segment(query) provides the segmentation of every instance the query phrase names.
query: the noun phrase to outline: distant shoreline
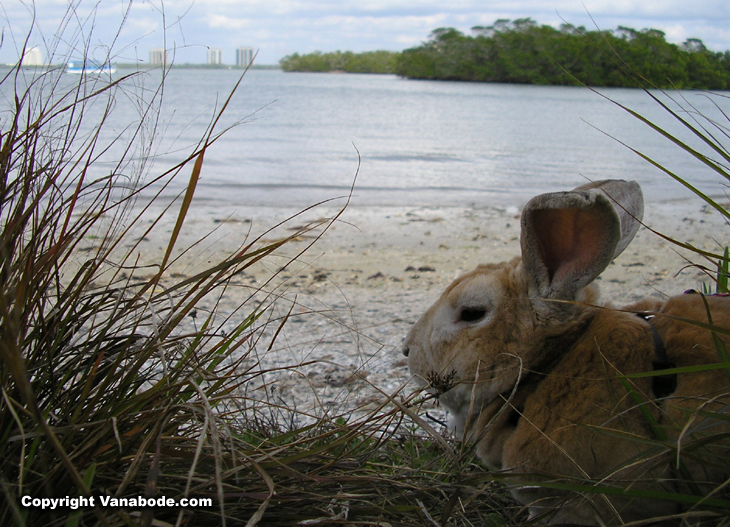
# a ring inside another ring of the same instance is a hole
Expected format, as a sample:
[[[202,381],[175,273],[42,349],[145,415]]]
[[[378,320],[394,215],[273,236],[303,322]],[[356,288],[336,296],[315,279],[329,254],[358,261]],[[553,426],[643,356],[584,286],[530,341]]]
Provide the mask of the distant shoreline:
[[[223,65],[196,64],[190,63],[186,63],[182,64],[171,64],[166,66],[175,69],[207,69],[224,70],[231,69],[244,70],[247,68],[242,66],[222,64]],[[153,65],[146,63],[141,63],[137,64],[133,63],[117,63],[113,65],[117,68],[130,69],[140,68],[140,66],[153,67],[159,67],[159,65]],[[261,65],[253,64],[247,69],[258,70],[277,70],[281,69],[279,65]]]
[[[231,65],[216,65],[186,63],[182,64],[170,64],[165,67],[176,69],[202,69],[225,70],[245,70],[246,67]],[[154,65],[142,62],[140,63],[111,63],[116,69],[151,69],[160,67],[160,65]],[[53,67],[66,67],[66,63],[59,63],[55,64],[23,65],[22,69],[29,69]],[[279,70],[282,68],[278,65],[259,65],[253,64],[247,69],[256,70]],[[15,64],[4,64],[5,67],[15,67]]]
[[[519,84],[607,87],[631,87],[672,89],[730,90],[730,52],[714,52],[706,48],[700,39],[690,38],[680,45],[666,41],[664,32],[654,29],[635,30],[621,25],[613,31],[589,30],[564,24],[558,29],[526,18],[513,21],[499,19],[491,26],[474,26],[470,36],[456,29],[445,27],[435,29],[421,45],[398,52],[381,50],[356,53],[351,51],[319,52],[287,55],[279,61],[283,71],[327,72],[341,70],[351,73],[388,73],[411,79]]]

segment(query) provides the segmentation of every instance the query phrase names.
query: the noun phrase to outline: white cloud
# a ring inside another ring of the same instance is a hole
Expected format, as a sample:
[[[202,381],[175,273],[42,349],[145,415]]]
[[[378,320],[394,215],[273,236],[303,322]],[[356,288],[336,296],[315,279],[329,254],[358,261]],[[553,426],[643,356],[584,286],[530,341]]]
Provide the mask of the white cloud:
[[[222,15],[211,14],[207,18],[208,24],[210,28],[231,29],[241,29],[253,26],[253,22],[251,19],[230,17]]]

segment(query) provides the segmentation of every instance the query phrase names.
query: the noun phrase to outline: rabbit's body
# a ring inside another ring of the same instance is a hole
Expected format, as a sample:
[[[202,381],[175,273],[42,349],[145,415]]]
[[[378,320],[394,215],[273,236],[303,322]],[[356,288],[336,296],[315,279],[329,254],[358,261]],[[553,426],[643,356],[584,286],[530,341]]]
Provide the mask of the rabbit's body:
[[[631,306],[629,310],[659,312],[650,322],[630,312],[598,306],[598,293],[593,281],[634,235],[644,206],[637,184],[611,181],[597,184],[623,204],[615,209],[597,187],[538,197],[523,212],[522,257],[500,264],[482,266],[455,281],[411,330],[404,347],[412,374],[431,390],[450,411],[454,429],[476,443],[479,456],[489,468],[509,472],[515,498],[529,507],[534,517],[546,513],[546,522],[598,525],[600,520],[611,523],[676,513],[676,506],[666,501],[637,499],[625,496],[579,496],[530,482],[603,480],[609,486],[669,492],[679,491],[667,449],[656,449],[652,442],[681,436],[690,412],[718,397],[707,409],[720,412],[730,401],[730,386],[723,370],[678,375],[669,393],[663,393],[651,377],[625,378],[633,374],[652,371],[656,360],[681,366],[717,363],[718,357],[709,331],[669,317],[683,317],[707,323],[707,311],[702,295],[681,295],[662,304],[651,300]],[[730,298],[707,297],[714,324],[730,329]],[[686,468],[698,481],[720,482],[728,475],[720,465],[707,474],[705,465],[687,461]]]

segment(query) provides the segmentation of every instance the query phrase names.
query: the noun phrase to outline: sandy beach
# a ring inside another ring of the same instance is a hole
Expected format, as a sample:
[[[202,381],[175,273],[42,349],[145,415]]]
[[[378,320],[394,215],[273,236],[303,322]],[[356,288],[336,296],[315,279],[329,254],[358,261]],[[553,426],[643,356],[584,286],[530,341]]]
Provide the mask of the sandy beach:
[[[169,284],[184,279],[255,240],[254,247],[295,234],[304,226],[312,228],[232,280],[222,297],[206,298],[198,306],[196,320],[189,320],[192,329],[215,307],[218,331],[228,331],[260,303],[272,303],[261,343],[273,337],[283,317],[291,313],[270,351],[263,344],[249,359],[255,367],[273,371],[260,377],[259,396],[280,403],[282,407],[312,415],[347,415],[375,409],[386,399],[382,393],[407,395],[413,388],[400,346],[409,328],[453,279],[482,263],[503,261],[519,254],[519,210],[494,208],[348,207],[333,224],[325,220],[338,214],[339,208],[328,203],[285,221],[296,212],[278,208],[227,209],[207,204],[193,204],[173,254],[177,258],[166,279]],[[688,260],[706,264],[699,257],[676,247],[643,226],[630,246],[598,279],[603,299],[620,306],[648,296],[663,297],[711,283],[698,269],[688,267]],[[726,227],[721,217],[696,200],[648,204],[644,224],[682,242],[717,254],[727,242]],[[140,241],[136,250],[142,264],[160,262],[175,220],[176,208]],[[137,272],[137,278],[144,279],[146,274]],[[150,210],[150,218],[159,211]]]

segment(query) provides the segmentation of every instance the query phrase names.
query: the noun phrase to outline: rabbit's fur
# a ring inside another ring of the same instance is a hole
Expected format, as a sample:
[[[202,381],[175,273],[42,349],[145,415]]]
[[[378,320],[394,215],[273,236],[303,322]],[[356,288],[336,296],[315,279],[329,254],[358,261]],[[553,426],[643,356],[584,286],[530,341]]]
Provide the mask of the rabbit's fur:
[[[637,499],[626,496],[581,495],[526,483],[538,481],[580,482],[589,479],[624,488],[671,492],[687,491],[677,482],[679,473],[670,449],[655,447],[665,434],[667,444],[682,444],[687,451],[695,430],[704,427],[703,433],[715,433],[721,425],[691,413],[697,409],[723,411],[730,402],[728,376],[721,370],[676,375],[676,388],[668,395],[657,397],[652,377],[623,378],[629,374],[652,371],[657,354],[651,325],[663,343],[670,362],[679,367],[719,362],[710,331],[670,317],[680,317],[707,323],[709,308],[714,324],[730,329],[730,298],[683,295],[663,301],[646,300],[620,310],[598,305],[598,290],[593,281],[632,240],[643,214],[643,200],[638,183],[610,180],[579,187],[573,191],[541,195],[528,202],[522,214],[521,256],[505,263],[483,265],[456,280],[410,330],[404,348],[412,375],[449,410],[455,432],[476,443],[478,455],[489,468],[508,472],[514,498],[530,508],[531,515],[546,522],[590,525],[611,524],[679,512],[671,501]],[[683,475],[690,474],[705,493],[730,476],[720,463],[694,463],[692,454],[683,457]],[[629,311],[649,311],[657,313],[649,322]]]

